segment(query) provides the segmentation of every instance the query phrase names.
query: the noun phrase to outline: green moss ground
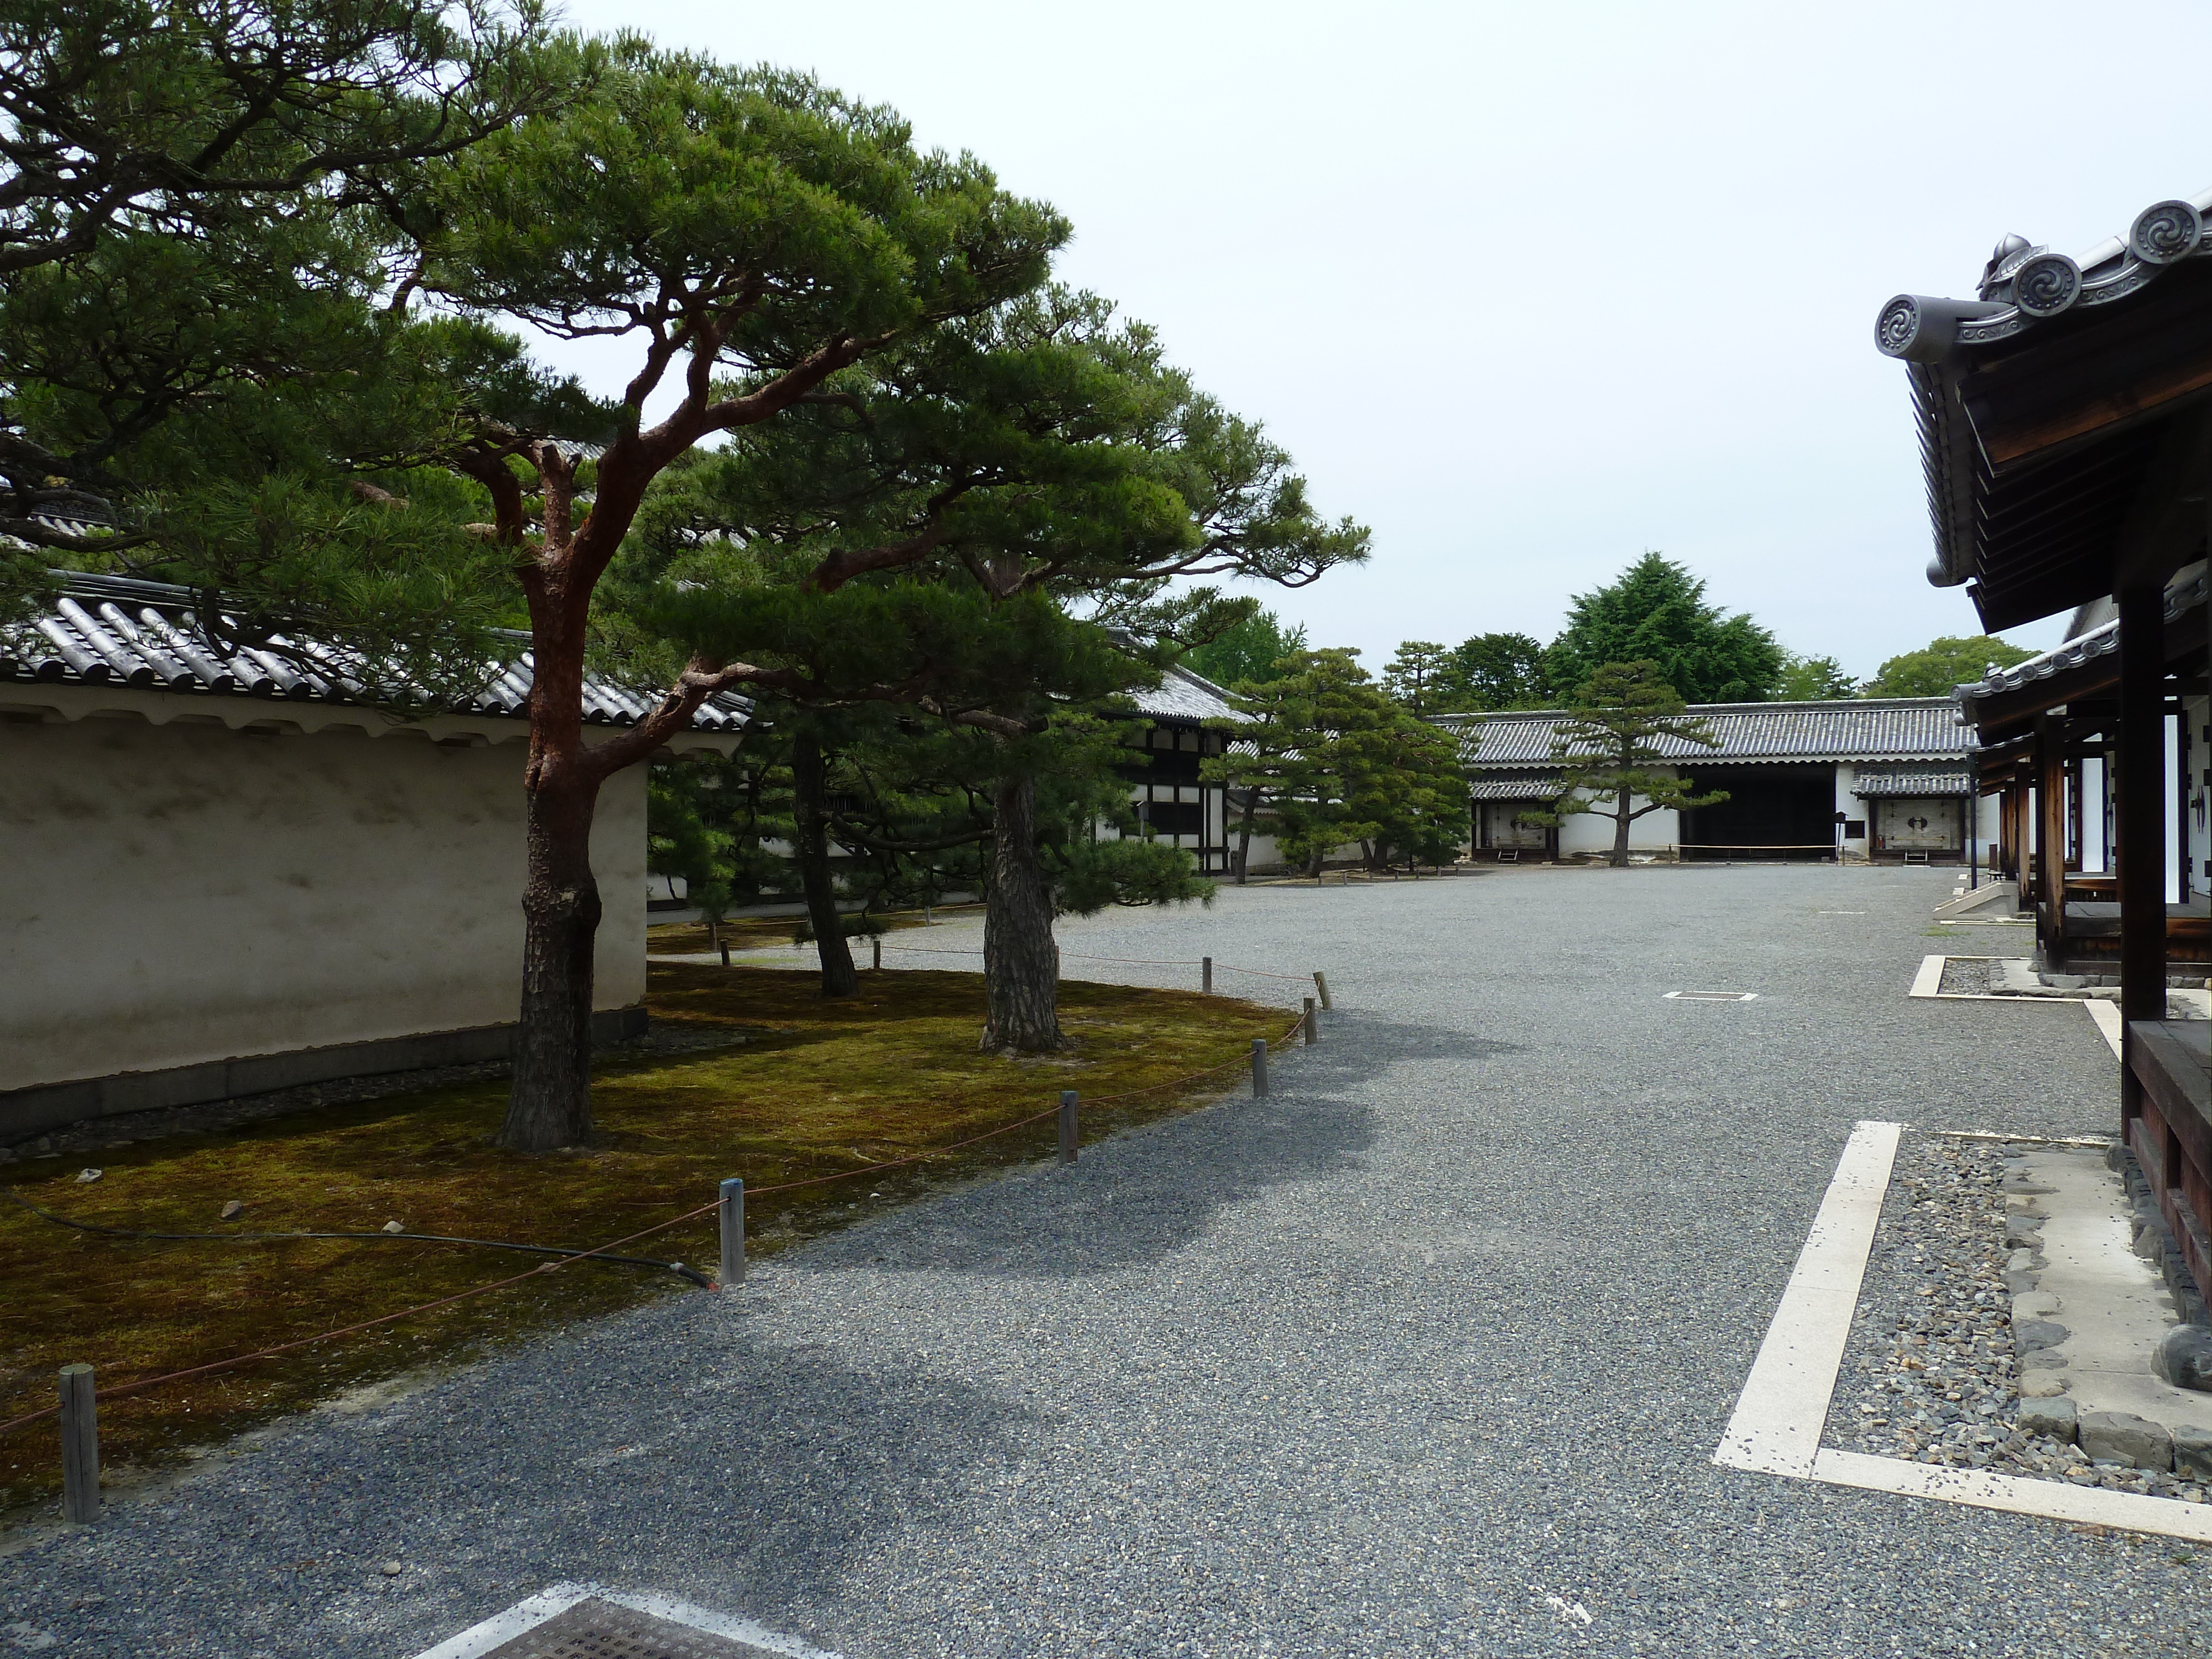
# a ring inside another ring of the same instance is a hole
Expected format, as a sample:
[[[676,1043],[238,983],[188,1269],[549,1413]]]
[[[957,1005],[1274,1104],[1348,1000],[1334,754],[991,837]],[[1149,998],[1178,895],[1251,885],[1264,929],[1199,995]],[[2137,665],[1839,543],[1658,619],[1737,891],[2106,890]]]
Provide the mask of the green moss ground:
[[[1152,1088],[1239,1058],[1254,1036],[1280,1037],[1285,1012],[1223,997],[1075,982],[1062,985],[1060,1017],[1075,1047],[1063,1055],[1007,1062],[976,1052],[983,998],[977,975],[903,970],[865,975],[858,998],[823,1002],[811,974],[757,969],[655,965],[648,1000],[657,1023],[768,1030],[741,1046],[602,1065],[594,1074],[599,1143],[586,1152],[524,1158],[487,1145],[504,1109],[505,1083],[491,1082],[302,1113],[228,1131],[156,1139],[101,1153],[102,1180],[77,1184],[77,1158],[11,1165],[9,1183],[31,1202],[88,1223],[155,1231],[374,1231],[396,1219],[408,1231],[578,1247],[599,1244],[712,1200],[720,1178],[738,1175],[752,1188],[925,1152],[1042,1109],[1072,1086],[1091,1098]],[[532,1264],[516,1254],[409,1243],[123,1241],[60,1227],[0,1205],[0,1422],[51,1404],[60,1364],[90,1362],[103,1388],[298,1339],[498,1279]],[[150,1466],[356,1385],[472,1353],[501,1339],[694,1287],[648,1269],[579,1262],[375,1331],[101,1403],[103,1456],[110,1466]],[[749,1250],[759,1255],[955,1181],[1048,1154],[1055,1132],[1052,1121],[878,1176],[761,1197],[748,1204]],[[48,1497],[58,1486],[57,1433],[51,1419],[0,1438],[0,1511]],[[1232,1073],[1085,1113],[1086,1141],[1224,1091]],[[637,1254],[710,1266],[716,1250],[711,1215],[629,1248]],[[232,1199],[246,1206],[234,1224],[216,1219]]]

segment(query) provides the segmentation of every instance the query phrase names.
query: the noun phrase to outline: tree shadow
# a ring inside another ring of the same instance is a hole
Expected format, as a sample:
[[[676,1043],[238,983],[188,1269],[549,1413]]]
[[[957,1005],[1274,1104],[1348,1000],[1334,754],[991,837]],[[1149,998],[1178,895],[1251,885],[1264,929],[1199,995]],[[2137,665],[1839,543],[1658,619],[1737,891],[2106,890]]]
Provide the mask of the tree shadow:
[[[1401,1058],[1477,1060],[1518,1051],[1517,1046],[1429,1026],[1347,1013],[1331,1018],[1340,1039],[1274,1054],[1271,1095],[1252,1099],[1247,1078],[1215,1103],[1086,1142],[1074,1167],[1035,1162],[815,1240],[781,1262],[794,1273],[836,1273],[858,1268],[1047,1279],[1109,1273],[1167,1258],[1208,1232],[1220,1212],[1256,1200],[1275,1188],[1355,1173],[1376,1139],[1375,1110],[1352,1092],[1387,1061]]]
[[[1044,1418],[900,1355],[855,1367],[824,1344],[757,1335],[739,1299],[699,1296],[596,1322],[438,1380],[431,1389],[357,1414],[309,1413],[252,1438],[244,1455],[144,1501],[109,1506],[98,1552],[71,1548],[65,1535],[0,1562],[10,1616],[97,1650],[387,1656],[423,1650],[561,1580],[672,1591],[800,1633],[852,1571],[894,1534],[967,1504],[989,1474],[1033,1451]],[[221,1610],[189,1640],[178,1643],[177,1611],[209,1585],[222,1586]],[[118,1575],[135,1587],[124,1606],[112,1596]]]

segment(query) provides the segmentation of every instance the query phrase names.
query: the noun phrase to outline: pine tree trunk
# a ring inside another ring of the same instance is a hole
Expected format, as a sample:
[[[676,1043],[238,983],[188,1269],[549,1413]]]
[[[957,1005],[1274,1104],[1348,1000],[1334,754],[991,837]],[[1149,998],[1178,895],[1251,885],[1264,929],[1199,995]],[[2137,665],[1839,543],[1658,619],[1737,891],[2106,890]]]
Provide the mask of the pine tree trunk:
[[[1249,851],[1258,799],[1257,788],[1248,792],[1241,819],[1238,846],[1235,866],[1235,885],[1246,884]]]
[[[1629,845],[1632,820],[1632,800],[1625,793],[1617,806],[1615,839],[1609,862],[1613,867],[1627,867],[1629,861]]]
[[[601,914],[600,898],[590,866],[588,847],[597,787],[586,781],[531,788],[526,794],[524,977],[508,1109],[497,1143],[514,1152],[538,1152],[584,1144],[591,1136],[590,1063],[595,937]]]
[[[1035,821],[1035,781],[1027,775],[1009,775],[1000,780],[996,791],[994,857],[986,905],[985,964],[988,1019],[980,1046],[988,1053],[1041,1053],[1066,1046],[1055,1017],[1059,955],[1052,936],[1052,892],[1036,854]]]
[[[857,975],[839,914],[830,864],[825,805],[826,765],[818,739],[803,733],[794,738],[793,763],[796,851],[805,897],[819,953],[822,976],[821,993],[826,999],[853,995],[858,989]]]

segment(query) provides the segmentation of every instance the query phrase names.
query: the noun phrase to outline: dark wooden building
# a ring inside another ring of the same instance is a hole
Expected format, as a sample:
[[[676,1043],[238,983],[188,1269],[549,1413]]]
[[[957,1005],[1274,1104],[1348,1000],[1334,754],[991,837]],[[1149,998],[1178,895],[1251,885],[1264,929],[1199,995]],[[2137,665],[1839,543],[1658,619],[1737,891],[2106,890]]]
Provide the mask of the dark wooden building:
[[[1191,852],[1203,874],[1228,873],[1232,853],[1227,793],[1223,786],[1200,778],[1201,762],[1223,753],[1228,734],[1206,722],[1239,718],[1225,690],[1179,665],[1165,671],[1159,685],[1130,693],[1138,716],[1128,722],[1127,743],[1144,752],[1121,769],[1131,789],[1131,804],[1139,820],[1154,837]],[[1101,824],[1096,833],[1109,838],[1119,834],[1110,824]]]
[[[2068,952],[2094,922],[2106,922],[2123,987],[2122,1127],[2202,1292],[2212,1292],[2212,1063],[2205,1024],[2166,1021],[2169,951],[2190,957],[2199,919],[2168,898],[2184,860],[2183,811],[2203,811],[2203,749],[2208,612],[2188,568],[2204,558],[2212,495],[2212,194],[2152,204],[2118,236],[2074,258],[2011,235],[1997,245],[1971,299],[1898,295],[1876,318],[1878,349],[1905,364],[1920,429],[1936,544],[1930,580],[1966,588],[1990,631],[2108,603],[2112,622],[2096,646],[2051,653],[2038,673],[1978,683],[1964,697],[1983,737],[1982,783],[2002,790],[2014,823],[2007,842],[2037,906],[2044,949]],[[2071,781],[2091,759],[2100,767],[2099,810],[2108,804],[2112,870],[2100,884],[2069,868],[2070,825],[2089,822],[2087,784]],[[2185,809],[2168,791],[2169,755],[2195,755],[2183,763]]]

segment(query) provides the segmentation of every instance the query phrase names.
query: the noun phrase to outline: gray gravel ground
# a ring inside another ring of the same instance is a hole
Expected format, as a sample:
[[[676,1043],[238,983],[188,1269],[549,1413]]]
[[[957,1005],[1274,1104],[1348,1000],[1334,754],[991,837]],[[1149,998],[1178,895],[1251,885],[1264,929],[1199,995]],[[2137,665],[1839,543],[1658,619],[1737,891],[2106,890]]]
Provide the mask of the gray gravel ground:
[[[1946,994],[1985,995],[1994,994],[1996,963],[1988,958],[1948,958],[1945,964],[1939,987],[1940,992]]]
[[[2206,1651],[2208,1566],[2167,1542],[1716,1468],[1709,1461],[1851,1123],[1863,1117],[2057,1134],[2107,1127],[2117,1107],[2113,1060],[2088,1018],[2063,1010],[1906,999],[1944,872],[1650,866],[1630,871],[1507,870],[1421,884],[1229,892],[1212,913],[1111,918],[1065,930],[1069,951],[1327,968],[1339,1006],[1322,1048],[1280,1066],[1277,1096],[1173,1119],[1086,1152],[1073,1171],[1040,1166],[871,1220],[763,1266],[738,1296],[682,1297],[538,1343],[381,1409],[303,1419],[83,1532],[0,1558],[0,1621],[53,1634],[65,1655],[404,1656],[562,1577],[674,1592],[868,1659],[921,1656],[2191,1654]],[[1670,988],[1757,990],[1750,1004],[1666,1001]]]
[[[2023,1147],[1908,1132],[1902,1139],[1829,1419],[1828,1441],[1850,1450],[2203,1503],[2204,1486],[2173,1474],[2093,1465],[2075,1444],[2021,1431],[2016,1347],[2004,1272],[2008,1258],[2004,1179]]]

